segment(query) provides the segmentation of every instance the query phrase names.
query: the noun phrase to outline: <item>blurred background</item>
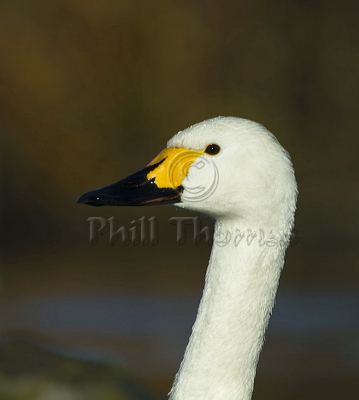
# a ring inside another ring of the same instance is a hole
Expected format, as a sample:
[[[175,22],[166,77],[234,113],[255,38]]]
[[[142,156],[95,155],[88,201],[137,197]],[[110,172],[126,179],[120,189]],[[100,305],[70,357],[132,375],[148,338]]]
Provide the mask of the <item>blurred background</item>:
[[[277,300],[257,372],[253,399],[359,399],[359,305],[358,232],[359,173],[358,152],[359,52],[358,3],[353,1],[205,1],[103,1],[65,0],[43,1],[3,0],[0,5],[0,59],[1,191],[0,356],[1,399],[40,399],[26,394],[34,379],[54,380],[47,375],[53,354],[95,362],[94,372],[80,379],[94,382],[110,364],[120,368],[120,380],[135,382],[122,398],[143,398],[133,389],[139,386],[154,398],[166,398],[186,345],[201,294],[210,248],[203,240],[196,246],[189,235],[185,245],[176,244],[176,228],[168,222],[170,217],[196,215],[169,207],[117,208],[92,208],[75,204],[81,193],[116,181],[145,166],[176,132],[202,120],[220,115],[244,117],[261,123],[274,133],[293,158],[300,192],[296,222],[296,242],[288,251]],[[131,228],[139,218],[155,216],[158,226],[158,245],[111,244],[108,233],[99,236],[97,245],[90,244],[88,217],[116,218],[120,226]],[[102,392],[102,399],[120,398],[116,390],[107,397]],[[203,227],[213,223],[201,216]]]

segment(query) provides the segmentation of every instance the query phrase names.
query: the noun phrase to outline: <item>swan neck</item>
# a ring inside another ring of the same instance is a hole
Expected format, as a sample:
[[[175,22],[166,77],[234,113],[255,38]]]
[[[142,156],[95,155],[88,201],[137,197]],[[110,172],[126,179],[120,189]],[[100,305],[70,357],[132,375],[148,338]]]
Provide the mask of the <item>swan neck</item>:
[[[279,278],[283,264],[286,242],[279,238],[276,246],[270,235],[271,229],[263,230],[262,237],[258,230],[253,238],[255,228],[250,229],[240,221],[216,222],[213,248],[206,276],[205,285],[195,324],[179,371],[170,394],[170,400],[206,400],[210,399],[223,400],[233,399],[246,400],[251,399],[256,368],[271,310],[273,306]]]

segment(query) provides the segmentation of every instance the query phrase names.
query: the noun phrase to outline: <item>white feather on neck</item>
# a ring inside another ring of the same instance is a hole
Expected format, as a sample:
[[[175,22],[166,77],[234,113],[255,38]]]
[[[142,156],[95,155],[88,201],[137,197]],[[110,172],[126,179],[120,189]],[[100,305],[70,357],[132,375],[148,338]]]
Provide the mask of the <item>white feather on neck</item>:
[[[263,342],[265,332],[273,305],[284,258],[284,244],[269,246],[254,239],[248,246],[247,240],[240,242],[237,246],[232,240],[224,246],[214,244],[206,276],[205,286],[197,317],[185,355],[171,391],[170,400],[202,400],[206,399],[227,400],[246,400],[251,398],[257,362]],[[247,228],[233,221],[230,225],[221,223],[221,229],[233,232],[238,229],[248,232]],[[219,225],[217,221],[215,234],[218,234]]]
[[[221,152],[213,158],[219,173],[218,186],[211,196],[200,202],[181,202],[178,207],[199,211],[216,218],[214,243],[206,275],[205,285],[195,324],[180,368],[170,393],[170,400],[250,400],[252,393],[256,368],[270,314],[273,306],[285,252],[293,225],[297,188],[292,165],[288,154],[280,145],[272,134],[259,124],[244,119],[219,117],[196,125],[175,135],[167,145],[196,149],[203,148],[210,143],[217,143],[221,148]],[[191,166],[187,177],[183,183],[185,195],[187,185],[202,185],[206,178],[200,169]],[[234,239],[241,233],[245,235],[257,234],[253,241]],[[267,238],[271,235],[277,239],[265,241],[261,234]],[[228,242],[228,231],[231,235]]]

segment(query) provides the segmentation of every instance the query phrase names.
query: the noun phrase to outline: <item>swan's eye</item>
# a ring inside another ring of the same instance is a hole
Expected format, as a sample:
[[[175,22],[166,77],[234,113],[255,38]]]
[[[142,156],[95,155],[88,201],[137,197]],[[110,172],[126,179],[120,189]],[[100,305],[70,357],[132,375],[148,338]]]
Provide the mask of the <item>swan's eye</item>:
[[[210,144],[206,147],[205,152],[206,153],[210,155],[215,155],[219,153],[220,149],[220,147],[216,144]]]

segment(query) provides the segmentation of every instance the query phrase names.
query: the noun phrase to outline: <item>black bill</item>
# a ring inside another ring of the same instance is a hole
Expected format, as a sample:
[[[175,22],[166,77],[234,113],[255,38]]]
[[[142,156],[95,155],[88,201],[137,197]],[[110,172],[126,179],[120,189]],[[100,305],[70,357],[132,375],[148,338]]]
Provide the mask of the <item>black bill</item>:
[[[107,186],[84,193],[77,199],[77,203],[95,206],[138,206],[162,204],[173,204],[181,201],[181,196],[183,189],[182,185],[175,189],[171,188],[159,188],[153,179],[147,179],[148,173],[158,167],[164,160],[158,163],[150,165],[131,175],[117,182]]]

